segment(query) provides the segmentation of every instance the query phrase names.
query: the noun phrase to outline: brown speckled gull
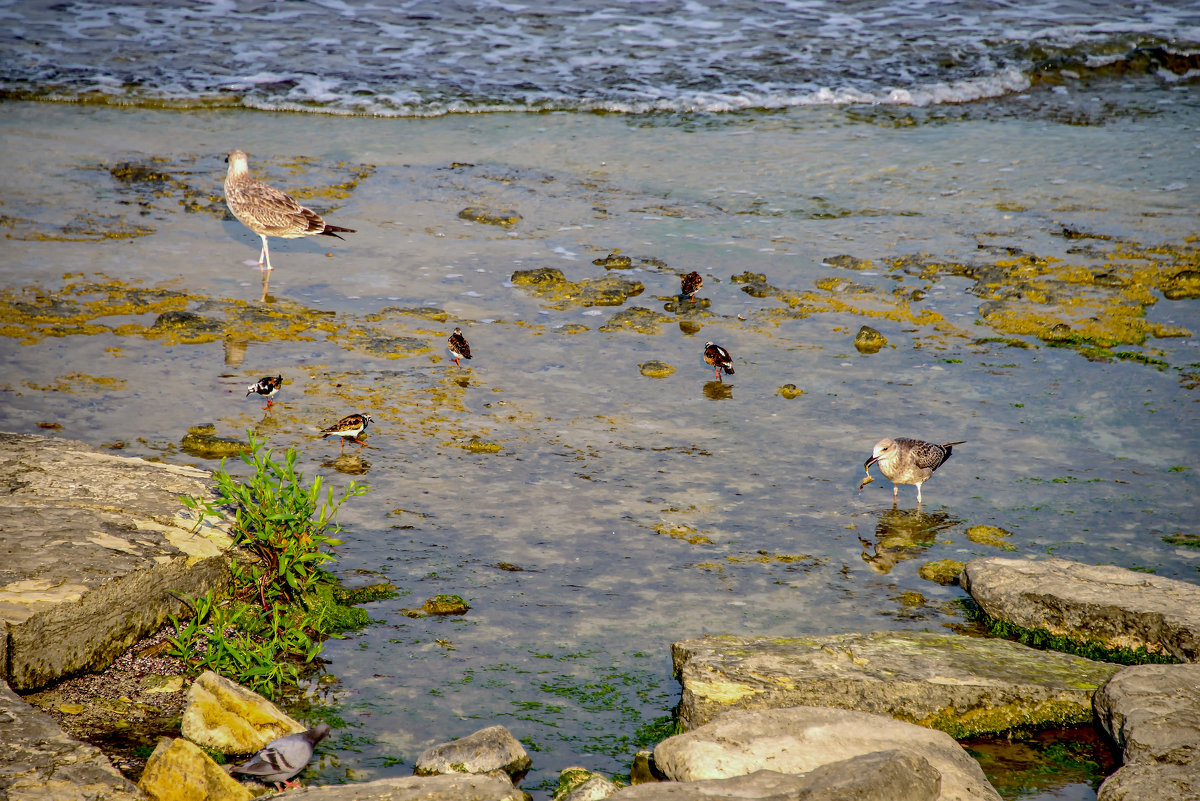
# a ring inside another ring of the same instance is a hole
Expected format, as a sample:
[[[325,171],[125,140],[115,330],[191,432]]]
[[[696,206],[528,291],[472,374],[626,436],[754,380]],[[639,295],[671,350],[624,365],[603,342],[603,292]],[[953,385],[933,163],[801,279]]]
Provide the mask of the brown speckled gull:
[[[320,215],[304,207],[287,194],[250,176],[246,154],[240,150],[233,150],[227,155],[228,170],[224,185],[226,204],[233,215],[263,240],[259,260],[259,267],[269,271],[273,269],[269,259],[268,237],[293,238],[315,235],[327,235],[341,238],[338,233],[354,233],[356,230],[327,224]]]
[[[918,503],[922,502],[921,485],[930,478],[934,471],[948,460],[952,454],[952,446],[965,443],[960,441],[940,445],[916,439],[900,437],[884,439],[875,444],[871,458],[863,464],[868,473],[871,465],[877,463],[883,475],[893,483],[893,493],[894,501],[898,496],[898,485],[903,484],[915,484],[918,492]]]

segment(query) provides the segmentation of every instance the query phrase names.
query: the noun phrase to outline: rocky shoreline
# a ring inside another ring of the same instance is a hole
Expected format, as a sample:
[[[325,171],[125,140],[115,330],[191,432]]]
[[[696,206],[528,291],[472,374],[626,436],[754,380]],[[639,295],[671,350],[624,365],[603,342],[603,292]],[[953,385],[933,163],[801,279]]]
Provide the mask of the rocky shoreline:
[[[632,758],[629,788],[580,767],[564,770],[556,801],[729,798],[994,799],[1001,797],[955,738],[1093,722],[1101,726],[1122,753],[1123,764],[1098,791],[1100,800],[1200,798],[1200,586],[1119,568],[1048,560],[985,558],[966,563],[959,582],[990,619],[1107,649],[1177,660],[1176,664],[1123,665],[1021,645],[1007,640],[928,632],[875,632],[804,638],[709,637],[673,643],[672,656],[683,690],[678,733]],[[205,472],[109,455],[74,441],[0,433],[0,472],[10,490],[0,503],[0,540],[8,557],[0,573],[0,715],[10,747],[0,759],[0,789],[8,799],[227,799],[252,797],[195,744],[233,757],[253,752],[275,736],[304,728],[255,695],[209,672],[190,683],[148,643],[128,651],[183,611],[176,594],[202,592],[227,580],[230,538],[220,527],[195,528],[177,497],[208,493]],[[495,725],[422,753],[413,777],[288,791],[292,799],[518,800],[530,758],[509,731]],[[75,695],[53,695],[58,714],[87,716],[104,709],[166,720],[182,714],[183,726],[160,742],[136,786],[96,747],[69,737],[52,717],[28,702],[46,698],[34,692],[74,675]],[[114,694],[90,697],[85,675],[107,670],[117,658],[127,660]]]

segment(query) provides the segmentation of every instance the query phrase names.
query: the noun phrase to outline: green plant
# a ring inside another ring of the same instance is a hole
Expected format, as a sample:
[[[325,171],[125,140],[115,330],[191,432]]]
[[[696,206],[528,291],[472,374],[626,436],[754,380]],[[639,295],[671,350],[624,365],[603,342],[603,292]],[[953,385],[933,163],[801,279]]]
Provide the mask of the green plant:
[[[351,627],[365,623],[365,613],[346,608],[333,576],[322,567],[336,558],[330,551],[342,542],[331,535],[339,530],[333,519],[345,500],[367,493],[367,487],[352,481],[339,499],[329,487],[322,501],[323,480],[318,476],[308,487],[296,467],[297,451],[289,449],[280,463],[272,459],[272,451],[250,434],[250,448],[240,458],[254,470],[246,479],[235,479],[221,466],[215,475],[216,499],[181,498],[186,507],[198,511],[200,522],[212,516],[229,522],[239,554],[231,566],[232,586],[228,597],[218,598],[212,590],[204,596],[183,599],[193,613],[185,624],[174,618],[173,653],[199,669],[211,669],[274,698],[285,685],[296,685],[303,664],[312,663],[323,650],[323,639]]]

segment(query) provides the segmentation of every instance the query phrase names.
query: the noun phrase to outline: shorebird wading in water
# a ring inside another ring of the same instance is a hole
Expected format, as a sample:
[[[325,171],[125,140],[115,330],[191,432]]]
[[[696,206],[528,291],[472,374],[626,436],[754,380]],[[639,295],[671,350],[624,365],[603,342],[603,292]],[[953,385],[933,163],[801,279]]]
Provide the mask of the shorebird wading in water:
[[[707,364],[714,367],[715,377],[721,381],[721,371],[724,370],[726,374],[733,375],[735,371],[733,370],[731,355],[726,349],[710,341],[705,344],[704,354],[704,359]]]
[[[462,333],[461,328],[456,327],[451,335],[447,338],[447,344],[448,350],[456,365],[461,367],[460,359],[465,359],[470,360],[472,357],[470,346],[468,342]]]
[[[863,464],[869,475],[869,466],[877,463],[884,476],[893,483],[894,503],[898,497],[898,485],[903,484],[915,484],[918,492],[918,504],[922,502],[921,485],[943,464],[952,456],[952,446],[964,444],[965,440],[940,445],[920,440],[900,437],[883,439],[874,445],[872,457]]]
[[[249,173],[246,153],[240,150],[233,150],[227,155],[228,170],[224,185],[226,203],[232,215],[261,238],[262,244],[258,264],[261,270],[269,271],[273,269],[269,259],[268,237],[295,238],[316,235],[329,235],[341,239],[340,233],[354,233],[356,230],[327,224],[320,215],[301,205],[286,193],[251,177]]]

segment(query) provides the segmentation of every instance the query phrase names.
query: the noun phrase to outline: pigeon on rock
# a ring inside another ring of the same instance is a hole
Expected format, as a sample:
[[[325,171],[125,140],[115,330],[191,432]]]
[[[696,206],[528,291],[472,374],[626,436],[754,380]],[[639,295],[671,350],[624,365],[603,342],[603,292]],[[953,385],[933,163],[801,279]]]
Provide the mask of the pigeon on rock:
[[[302,770],[312,758],[315,746],[330,733],[331,727],[326,723],[320,723],[314,728],[304,732],[291,734],[275,739],[245,762],[231,768],[230,773],[247,776],[262,782],[274,784],[279,791],[300,784],[290,780]]]

